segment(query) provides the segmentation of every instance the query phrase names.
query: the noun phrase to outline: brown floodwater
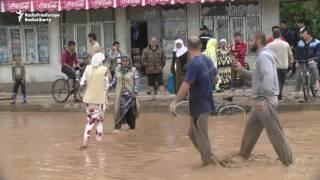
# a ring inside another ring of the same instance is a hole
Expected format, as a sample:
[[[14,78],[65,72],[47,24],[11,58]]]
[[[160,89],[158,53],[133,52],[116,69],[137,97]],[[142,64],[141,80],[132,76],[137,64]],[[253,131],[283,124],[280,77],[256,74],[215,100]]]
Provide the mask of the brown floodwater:
[[[194,148],[186,135],[189,122],[188,116],[175,118],[166,113],[142,114],[137,123],[137,129],[133,131],[124,131],[118,135],[109,134],[111,127],[110,123],[112,115],[108,113],[105,124],[105,132],[102,142],[95,142],[95,138],[90,139],[88,151],[78,151],[82,141],[85,119],[85,113],[18,113],[0,112],[0,119],[0,175],[3,180],[142,180],[273,180],[320,180],[320,112],[281,113],[281,123],[294,153],[294,165],[288,168],[282,166],[278,160],[272,147],[264,131],[254,150],[252,160],[245,162],[241,162],[232,168],[223,168],[211,166],[202,169],[199,155]],[[226,156],[235,153],[239,148],[246,118],[240,117],[231,117],[223,118],[211,117],[209,124],[209,134],[214,153],[221,159]]]

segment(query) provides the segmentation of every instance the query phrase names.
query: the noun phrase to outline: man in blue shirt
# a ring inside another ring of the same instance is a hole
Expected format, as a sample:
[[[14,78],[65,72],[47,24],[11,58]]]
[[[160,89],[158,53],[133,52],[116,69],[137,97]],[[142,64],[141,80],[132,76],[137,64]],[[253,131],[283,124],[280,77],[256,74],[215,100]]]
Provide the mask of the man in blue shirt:
[[[213,92],[214,82],[217,77],[218,73],[211,60],[205,56],[201,52],[201,42],[199,38],[195,36],[188,39],[188,46],[192,59],[187,65],[186,70],[185,78],[176,97],[170,105],[170,111],[173,112],[177,102],[181,101],[189,92],[190,107],[190,111],[191,121],[188,135],[198,151],[200,152],[203,164],[205,166],[210,165],[208,164],[220,165],[219,161],[215,158],[211,151],[211,148],[208,136],[208,122],[207,122],[210,112],[212,112],[214,108],[212,90]]]

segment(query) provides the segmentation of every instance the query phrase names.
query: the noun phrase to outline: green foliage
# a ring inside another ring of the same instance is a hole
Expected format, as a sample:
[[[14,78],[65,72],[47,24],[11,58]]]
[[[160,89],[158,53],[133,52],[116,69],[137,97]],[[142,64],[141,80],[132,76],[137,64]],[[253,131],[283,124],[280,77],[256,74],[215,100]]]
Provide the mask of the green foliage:
[[[287,20],[291,29],[297,29],[297,28],[296,24],[299,19],[303,19],[306,20],[308,26],[310,26],[315,35],[319,38],[320,38],[320,0],[306,0],[304,1],[300,0],[302,1],[289,2],[285,2],[281,3],[280,8],[280,13],[281,19]]]

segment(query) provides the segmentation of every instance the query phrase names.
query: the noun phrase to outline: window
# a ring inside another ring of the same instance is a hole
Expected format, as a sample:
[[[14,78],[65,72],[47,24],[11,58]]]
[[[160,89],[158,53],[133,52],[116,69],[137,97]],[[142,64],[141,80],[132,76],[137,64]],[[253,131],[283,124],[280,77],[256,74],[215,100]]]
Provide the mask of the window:
[[[61,47],[67,48],[68,41],[72,40],[76,42],[76,50],[78,58],[82,61],[87,55],[87,51],[89,44],[87,39],[87,35],[91,32],[95,33],[97,36],[97,40],[101,48],[101,52],[106,53],[112,46],[114,39],[115,34],[114,29],[114,20],[113,22],[114,16],[113,9],[104,10],[100,9],[101,10],[77,11],[71,11],[63,12],[61,16],[62,20],[62,27],[61,31],[62,33],[62,40],[63,46]]]
[[[162,39],[162,46],[163,48],[167,58],[171,58],[172,56],[172,52],[174,45],[174,41],[178,39],[182,39],[185,43],[187,39],[187,27],[186,10],[185,6],[173,6],[175,7],[169,6],[164,6],[161,11],[162,21],[163,26]]]
[[[48,25],[24,25],[18,23],[18,18],[16,14],[4,14],[4,13],[0,15],[0,64],[9,64],[13,61],[14,57],[21,57],[23,64],[28,64],[49,63],[49,48]]]
[[[206,3],[202,5],[201,10],[202,25],[206,25],[213,36],[219,40],[225,38],[229,42],[233,41],[233,35],[236,31],[242,33],[244,40],[248,41],[250,37],[254,32],[261,31],[261,24],[260,20],[261,16],[260,5],[258,0],[238,0],[240,1],[228,2],[223,2],[214,4]]]

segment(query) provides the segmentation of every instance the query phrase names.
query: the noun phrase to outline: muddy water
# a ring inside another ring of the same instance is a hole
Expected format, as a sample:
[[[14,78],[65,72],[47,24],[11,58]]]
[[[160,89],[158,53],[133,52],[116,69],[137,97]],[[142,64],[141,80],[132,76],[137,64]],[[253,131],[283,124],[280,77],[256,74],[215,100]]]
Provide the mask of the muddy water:
[[[84,126],[84,114],[80,113],[0,113],[0,175],[6,180],[120,180],[207,180],[211,179],[226,180],[319,180],[320,170],[320,112],[304,112],[300,113],[287,113],[281,114],[281,122],[293,150],[295,160],[295,164],[288,168],[283,167],[278,160],[264,132],[254,150],[252,160],[238,164],[233,168],[201,167],[199,156],[191,144],[186,134],[189,121],[187,117],[181,117],[173,119],[169,114],[144,114],[139,118],[137,131],[125,131],[120,135],[104,134],[102,142],[96,143],[94,138],[90,140],[89,149],[85,152],[80,152],[79,147],[82,141],[82,133]],[[210,138],[214,152],[218,157],[222,158],[237,151],[239,147],[245,121],[243,117],[221,118],[211,117],[209,125],[210,133]],[[108,127],[111,116],[109,114],[104,127]]]

